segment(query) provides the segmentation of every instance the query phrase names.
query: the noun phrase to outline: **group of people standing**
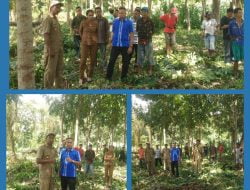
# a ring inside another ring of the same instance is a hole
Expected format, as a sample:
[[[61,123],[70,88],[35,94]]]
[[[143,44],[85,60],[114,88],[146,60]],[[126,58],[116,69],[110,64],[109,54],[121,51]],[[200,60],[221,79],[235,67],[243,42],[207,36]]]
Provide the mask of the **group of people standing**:
[[[74,34],[74,40],[76,51],[76,55],[80,62],[79,71],[80,69],[79,86],[86,82],[91,82],[93,77],[94,69],[97,64],[97,53],[100,52],[100,65],[106,73],[106,79],[110,81],[113,75],[115,63],[119,55],[122,54],[122,64],[121,81],[126,81],[130,62],[134,51],[136,55],[135,64],[136,70],[142,67],[145,59],[148,61],[148,73],[152,75],[152,70],[154,62],[153,57],[152,36],[154,32],[154,25],[152,21],[149,17],[149,11],[147,7],[141,8],[137,7],[134,12],[132,19],[127,19],[126,7],[119,7],[117,16],[117,12],[108,19],[106,19],[103,15],[101,7],[95,7],[95,10],[90,9],[86,11],[86,16],[82,15],[81,7],[76,7],[76,16],[72,21],[71,28]],[[63,4],[58,1],[52,0],[50,7],[50,13],[44,21],[43,24],[43,32],[45,40],[45,63],[44,86],[46,88],[63,88],[63,52],[62,35],[60,31],[60,27],[57,16],[60,11]],[[108,46],[111,46],[109,63],[107,65],[106,52]],[[90,64],[87,64],[88,57],[90,60]]]
[[[65,139],[62,143],[62,147],[60,147],[58,152],[53,145],[55,138],[55,133],[49,133],[46,137],[44,145],[40,146],[37,152],[37,156],[36,161],[39,166],[39,176],[40,190],[54,190],[55,180],[58,173],[61,181],[61,190],[75,190],[77,182],[77,172],[80,172],[82,164],[85,164],[85,174],[90,176],[92,179],[94,168],[94,164],[96,157],[96,153],[92,148],[92,144],[88,145],[88,150],[84,151],[81,144],[77,147],[73,147],[73,139],[69,138]],[[104,146],[102,158],[102,161],[104,165],[104,179],[106,187],[111,187],[112,185],[113,173],[115,165],[116,158],[113,145],[110,145],[108,149],[106,144]],[[57,175],[56,169],[56,164],[58,159],[59,161],[59,170]]]
[[[156,149],[152,148],[148,142],[146,145],[146,149],[143,148],[142,144],[139,145],[139,148],[137,153],[139,161],[139,165],[140,169],[147,169],[149,174],[152,175],[156,174],[157,168],[164,166],[164,171],[171,173],[172,176],[179,177],[179,166],[182,159],[188,159],[192,161],[192,166],[193,172],[198,174],[202,172],[202,163],[204,158],[208,158],[212,161],[216,161],[218,158],[218,161],[223,161],[223,156],[225,152],[225,149],[222,143],[219,143],[218,148],[213,144],[210,145],[210,148],[207,144],[202,146],[200,139],[197,139],[195,144],[191,147],[187,142],[184,148],[184,152],[181,147],[174,142],[170,147],[166,143],[163,149],[160,149],[159,145],[156,146]],[[235,150],[236,164],[236,169],[241,169],[243,166],[243,149],[238,142]]]
[[[222,17],[220,23],[220,24],[213,18],[211,13],[209,12],[206,13],[205,18],[202,23],[203,34],[205,43],[206,50],[207,48],[210,56],[211,55],[215,53],[215,49],[216,33],[217,35],[219,29],[223,31],[224,51],[224,62],[227,63],[232,63],[233,61],[234,66],[234,70],[233,68],[235,75],[238,71],[238,63],[244,61],[244,53],[243,49],[244,41],[244,26],[243,13],[241,8],[235,8],[237,9],[229,8],[227,10],[227,15]]]

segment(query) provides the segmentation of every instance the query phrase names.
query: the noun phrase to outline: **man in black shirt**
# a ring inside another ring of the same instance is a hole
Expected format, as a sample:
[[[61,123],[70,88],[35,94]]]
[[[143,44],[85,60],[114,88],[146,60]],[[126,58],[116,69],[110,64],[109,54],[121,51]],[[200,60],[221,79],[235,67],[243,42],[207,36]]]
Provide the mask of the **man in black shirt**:
[[[231,46],[230,37],[228,31],[229,23],[233,18],[233,10],[234,9],[231,8],[227,9],[227,15],[221,18],[220,27],[221,30],[223,30],[224,49],[225,58],[224,61],[226,63],[230,63],[231,61],[232,54],[231,51]]]
[[[80,36],[79,29],[81,22],[82,21],[86,19],[86,18],[83,14],[82,16],[82,11],[81,7],[77,6],[79,7],[76,7],[76,14],[77,14],[73,19],[71,24],[71,28],[73,32],[74,42],[76,54],[76,57],[79,61],[80,57],[80,43],[81,39]]]

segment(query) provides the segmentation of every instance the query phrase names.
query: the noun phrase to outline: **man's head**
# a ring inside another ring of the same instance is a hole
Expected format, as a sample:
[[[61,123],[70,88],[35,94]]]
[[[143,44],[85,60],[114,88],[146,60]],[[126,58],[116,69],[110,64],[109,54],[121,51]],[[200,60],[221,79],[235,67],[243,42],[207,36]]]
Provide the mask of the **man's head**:
[[[171,8],[171,12],[170,10],[171,14],[172,15],[176,15],[177,13],[177,9],[178,8],[175,7]]]
[[[147,18],[149,15],[149,11],[147,7],[143,7],[141,10],[142,19],[143,18]]]
[[[166,149],[168,146],[168,144],[163,145],[165,146]]]
[[[114,146],[112,145],[109,146],[109,151],[113,151],[114,150]]]
[[[103,147],[106,148],[107,146],[107,144],[104,144]]]
[[[119,7],[118,15],[120,19],[125,19],[126,17],[126,8],[124,7]]]
[[[101,7],[96,7],[95,10],[96,17],[100,18],[101,16],[102,18],[102,11]]]
[[[51,145],[49,146],[53,145],[55,137],[55,134],[53,133],[48,133],[46,137],[46,141],[47,145]]]
[[[140,11],[141,13],[140,7],[136,7],[133,13],[133,17],[136,19],[140,17]]]
[[[66,148],[68,149],[72,149],[73,145],[73,138],[69,137],[67,138],[66,139]]]
[[[79,146],[81,149],[83,145],[81,144],[79,144]]]
[[[109,8],[109,13],[113,15],[114,13],[114,9],[113,8]]]
[[[243,17],[243,13],[241,8],[238,8],[234,9],[234,12],[235,18],[241,19]]]
[[[196,142],[197,145],[201,144],[200,143],[200,139],[197,139]]]
[[[56,15],[61,11],[61,7],[63,6],[63,3],[60,3],[60,2],[56,0],[52,0],[50,4],[50,10],[51,14]]]
[[[113,15],[115,18],[118,17],[119,11],[119,9],[115,9]]]
[[[88,18],[93,18],[94,16],[94,11],[91,9],[90,9],[86,11],[86,14]]]
[[[82,10],[80,6],[77,6],[76,8],[76,12],[77,16],[83,15],[82,14]]]
[[[147,148],[150,148],[150,143],[146,143]]]
[[[210,12],[206,12],[206,16],[205,16],[207,20],[210,20],[212,17],[212,13]]]
[[[139,147],[142,148],[142,144],[139,144]]]
[[[156,145],[156,149],[159,149],[159,145]]]
[[[234,17],[233,16],[233,12],[234,12],[233,8],[228,8],[227,11],[227,16],[230,18]]]

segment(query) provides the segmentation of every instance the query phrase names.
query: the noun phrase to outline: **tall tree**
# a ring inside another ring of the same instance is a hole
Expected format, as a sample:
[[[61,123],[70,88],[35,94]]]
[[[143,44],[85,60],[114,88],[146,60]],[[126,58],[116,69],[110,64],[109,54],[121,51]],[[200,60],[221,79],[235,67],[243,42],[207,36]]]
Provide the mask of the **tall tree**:
[[[30,89],[35,87],[34,69],[33,54],[33,38],[32,21],[32,17],[31,6],[32,8],[31,0],[17,0],[16,2],[17,20],[17,60],[18,70],[17,68],[18,74],[18,88],[21,89]]]
[[[191,25],[190,14],[189,5],[189,1],[187,0],[185,0],[185,6],[186,14],[186,18],[187,30],[190,31],[191,29]]]
[[[213,8],[212,6],[213,10],[212,8],[214,17],[216,20],[218,24],[220,21],[220,0],[213,0]]]

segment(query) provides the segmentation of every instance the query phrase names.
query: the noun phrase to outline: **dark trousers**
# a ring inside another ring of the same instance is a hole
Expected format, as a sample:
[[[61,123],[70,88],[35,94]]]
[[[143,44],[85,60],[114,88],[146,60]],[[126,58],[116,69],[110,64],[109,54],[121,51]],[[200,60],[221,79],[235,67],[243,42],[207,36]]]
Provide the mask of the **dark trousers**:
[[[162,166],[162,159],[160,158],[155,158],[155,165],[157,168],[158,164],[161,166]]]
[[[145,160],[143,159],[139,159],[139,166],[142,170],[143,169],[145,168]]]
[[[76,188],[76,178],[74,177],[65,177],[61,176],[61,189],[64,190],[68,190],[69,187],[69,190],[75,190]]]
[[[119,55],[120,53],[122,56],[122,68],[121,79],[123,79],[127,77],[127,75],[129,67],[130,59],[130,55],[126,52],[128,51],[128,47],[117,47],[113,46],[111,50],[111,53],[109,62],[107,70],[107,76],[106,74],[107,79],[111,80],[112,78],[113,73],[114,69],[115,61],[116,63],[117,58]]]
[[[76,53],[76,55],[79,59],[80,57],[80,47],[81,37],[78,35],[74,35],[74,45]]]
[[[176,176],[177,178],[179,176],[178,163],[178,161],[171,161],[171,167],[172,175]]]
[[[130,56],[130,60],[131,60],[135,52],[135,66],[137,63],[137,54],[138,44],[133,44],[132,54],[131,52]]]

